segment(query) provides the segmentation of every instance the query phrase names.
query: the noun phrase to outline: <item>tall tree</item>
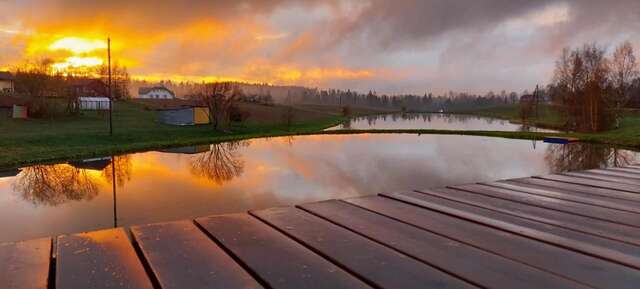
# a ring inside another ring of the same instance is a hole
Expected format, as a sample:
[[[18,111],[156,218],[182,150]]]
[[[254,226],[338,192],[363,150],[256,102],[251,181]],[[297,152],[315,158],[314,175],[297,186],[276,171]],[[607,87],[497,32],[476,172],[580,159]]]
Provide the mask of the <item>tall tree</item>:
[[[622,116],[622,110],[628,103],[631,97],[631,93],[633,88],[634,82],[640,74],[633,48],[630,42],[626,41],[617,47],[613,55],[613,58],[610,65],[610,77],[613,88],[613,92],[611,96],[612,103],[616,112],[616,125],[617,127]]]

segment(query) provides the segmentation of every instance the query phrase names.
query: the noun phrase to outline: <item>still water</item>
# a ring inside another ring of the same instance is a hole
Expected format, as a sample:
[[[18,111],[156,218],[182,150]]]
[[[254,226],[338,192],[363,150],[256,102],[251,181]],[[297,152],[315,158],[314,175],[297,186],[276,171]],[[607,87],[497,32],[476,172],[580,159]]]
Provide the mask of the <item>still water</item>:
[[[522,125],[510,123],[508,120],[477,116],[434,113],[398,113],[394,114],[388,114],[356,117],[340,125],[328,129],[328,130],[351,129],[425,129],[452,130],[480,130],[503,131],[523,131],[531,129],[538,131],[550,131],[546,130],[523,127]]]
[[[334,198],[346,198],[387,192],[520,177],[587,168],[603,167],[616,163],[624,164],[638,159],[637,153],[583,144],[551,145],[538,142],[467,136],[376,134],[359,135],[334,135],[272,138],[178,149],[161,152],[150,152],[60,164],[34,166],[0,172],[0,241],[11,241],[120,226],[166,221],[318,201]]]

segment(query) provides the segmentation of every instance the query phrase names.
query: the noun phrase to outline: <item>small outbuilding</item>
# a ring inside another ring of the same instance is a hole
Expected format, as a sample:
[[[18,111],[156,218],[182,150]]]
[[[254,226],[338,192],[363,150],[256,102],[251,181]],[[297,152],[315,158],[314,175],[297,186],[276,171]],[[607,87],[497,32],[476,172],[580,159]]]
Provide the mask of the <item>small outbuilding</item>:
[[[109,98],[105,97],[79,97],[78,100],[79,109],[81,110],[104,111],[106,111],[110,109],[110,102]]]
[[[182,107],[159,109],[159,116],[160,122],[166,124],[183,126],[187,126],[205,124],[210,124],[209,113],[209,109],[206,107],[200,107],[193,106],[189,107]]]
[[[5,71],[0,71],[0,93],[4,93],[6,94],[13,93],[14,91],[14,83],[15,79],[13,75],[9,72]]]
[[[12,114],[12,118],[17,119],[27,119],[28,117],[28,107],[25,105],[21,105],[15,104],[13,105]]]
[[[0,115],[8,116],[12,118],[24,119],[28,118],[28,101],[23,99],[7,96],[0,96]]]

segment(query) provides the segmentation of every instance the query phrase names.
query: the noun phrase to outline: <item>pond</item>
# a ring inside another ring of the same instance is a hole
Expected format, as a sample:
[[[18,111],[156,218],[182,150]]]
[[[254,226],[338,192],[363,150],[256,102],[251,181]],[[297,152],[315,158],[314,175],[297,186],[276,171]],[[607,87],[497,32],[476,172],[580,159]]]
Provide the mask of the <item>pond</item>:
[[[542,132],[551,132],[551,130],[546,130],[535,128],[526,127],[522,125],[512,123],[507,120],[479,116],[437,113],[397,113],[393,114],[386,114],[356,117],[340,125],[327,129],[328,130],[355,129],[359,130],[376,129],[426,129],[449,130],[480,130],[503,131],[525,131],[532,130]]]
[[[39,165],[0,172],[0,242],[19,240],[113,227],[175,220],[325,200],[376,194],[386,192],[530,176],[572,170],[608,166],[615,162],[624,163],[636,161],[637,153],[588,144],[554,145],[537,142],[484,137],[394,134],[364,134],[360,135],[323,135],[261,139],[134,154],[50,165]]]

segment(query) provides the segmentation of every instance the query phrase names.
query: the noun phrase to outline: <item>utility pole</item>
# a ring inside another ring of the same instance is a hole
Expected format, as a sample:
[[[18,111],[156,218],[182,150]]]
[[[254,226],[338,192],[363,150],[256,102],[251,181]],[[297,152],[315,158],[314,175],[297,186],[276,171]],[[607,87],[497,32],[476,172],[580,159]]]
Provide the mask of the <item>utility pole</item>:
[[[536,87],[534,94],[535,102],[535,107],[536,111],[535,114],[536,124],[539,120],[539,87],[537,84]]]
[[[112,85],[111,64],[111,41],[109,37],[108,39],[108,86],[109,108],[109,135],[112,136],[113,134],[113,128],[112,124],[113,124],[112,120],[113,116],[112,109],[113,111],[112,90]]]
[[[117,200],[116,196],[117,194],[116,189],[116,185],[117,179],[115,167],[116,165],[116,158],[115,156],[111,156],[112,177],[112,181],[113,201],[113,210],[114,224],[114,228],[117,228],[118,224],[117,219]]]

